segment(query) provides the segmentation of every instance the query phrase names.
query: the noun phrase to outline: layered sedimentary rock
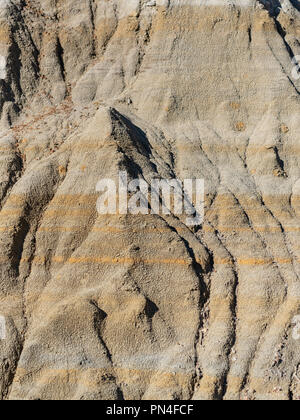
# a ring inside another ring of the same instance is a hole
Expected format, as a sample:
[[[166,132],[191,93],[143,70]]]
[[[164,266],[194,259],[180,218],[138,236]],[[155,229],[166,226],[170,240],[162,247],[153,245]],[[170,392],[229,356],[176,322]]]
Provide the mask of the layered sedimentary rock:
[[[300,190],[299,139],[300,83],[294,57],[299,56],[300,6],[299,1],[159,0],[7,0],[0,2],[0,99],[1,121],[0,148],[0,315],[5,318],[6,338],[0,341],[0,396],[5,399],[300,399],[300,345],[293,321],[300,312],[300,253],[299,242]],[[205,217],[203,225],[193,228],[177,215],[98,215],[96,184],[102,178],[117,179],[120,170],[150,183],[152,178],[205,179]]]

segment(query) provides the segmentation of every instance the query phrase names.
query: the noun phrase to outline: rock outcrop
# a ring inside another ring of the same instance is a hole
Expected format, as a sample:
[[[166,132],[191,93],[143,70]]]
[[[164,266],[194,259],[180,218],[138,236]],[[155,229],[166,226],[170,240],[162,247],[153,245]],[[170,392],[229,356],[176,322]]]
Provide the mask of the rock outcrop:
[[[300,172],[299,143],[300,81],[296,70],[300,52],[300,1],[284,0],[1,0],[0,5],[0,107],[0,314],[5,320],[6,337],[0,341],[0,397],[8,399],[300,399],[300,344],[294,320],[300,313]],[[203,225],[193,229],[176,215],[98,215],[96,184],[102,178],[116,179],[124,169],[133,177],[149,182],[154,178],[205,178],[205,217]]]

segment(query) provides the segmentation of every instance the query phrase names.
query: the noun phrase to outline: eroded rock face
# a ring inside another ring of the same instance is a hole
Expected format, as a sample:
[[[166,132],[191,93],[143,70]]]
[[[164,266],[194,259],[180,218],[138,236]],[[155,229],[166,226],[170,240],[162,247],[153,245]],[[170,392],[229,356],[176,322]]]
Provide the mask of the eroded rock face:
[[[300,232],[299,99],[300,85],[292,58],[299,55],[300,7],[299,1],[94,0],[6,0],[0,2],[0,105],[1,113],[0,160],[0,315],[5,318],[6,338],[0,341],[0,396],[7,399],[300,399],[300,343],[294,317],[300,314]],[[206,187],[205,222],[199,229],[191,229],[182,218],[172,216],[100,216],[96,209],[96,184],[100,178],[117,179],[120,169],[150,182],[152,178],[205,178]]]

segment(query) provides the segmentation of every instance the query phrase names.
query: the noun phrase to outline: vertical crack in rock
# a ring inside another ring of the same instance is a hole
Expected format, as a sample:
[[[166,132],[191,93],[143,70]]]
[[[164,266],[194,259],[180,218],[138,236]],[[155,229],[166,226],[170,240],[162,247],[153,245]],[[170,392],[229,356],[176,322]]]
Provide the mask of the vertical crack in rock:
[[[64,51],[61,45],[59,38],[57,38],[57,40],[56,51],[59,62],[60,67],[61,71],[61,74],[64,81],[65,81],[66,77],[66,72],[64,64]]]
[[[95,32],[96,28],[95,23],[95,15],[97,8],[96,10],[95,0],[90,0],[90,15],[92,30],[93,35],[92,36],[92,57],[95,57],[96,55],[96,47]]]

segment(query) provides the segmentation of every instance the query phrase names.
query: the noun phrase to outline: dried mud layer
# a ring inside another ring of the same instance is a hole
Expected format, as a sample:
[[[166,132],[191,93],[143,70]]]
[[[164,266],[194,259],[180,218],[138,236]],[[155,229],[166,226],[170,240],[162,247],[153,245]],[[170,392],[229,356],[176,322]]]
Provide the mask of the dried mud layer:
[[[0,399],[58,399],[195,399],[224,400],[300,399],[300,340],[294,321],[300,313],[300,81],[291,58],[300,54],[300,2],[296,0],[147,0],[1,0],[0,9],[0,312],[7,334],[0,341]],[[195,230],[186,225],[185,218],[172,215],[98,215],[96,184],[102,178],[117,178],[120,170],[150,182],[152,178],[205,178],[205,222]]]

